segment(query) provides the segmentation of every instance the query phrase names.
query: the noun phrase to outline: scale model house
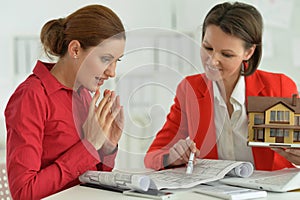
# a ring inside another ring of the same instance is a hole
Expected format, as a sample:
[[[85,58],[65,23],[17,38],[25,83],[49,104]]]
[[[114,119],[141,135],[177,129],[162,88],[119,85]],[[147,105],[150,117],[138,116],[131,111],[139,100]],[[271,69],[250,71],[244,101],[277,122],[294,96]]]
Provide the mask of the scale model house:
[[[248,146],[277,146],[296,147],[300,147],[300,100],[295,93],[291,98],[263,97],[254,97],[252,96],[248,97],[248,116],[249,120],[248,129]]]

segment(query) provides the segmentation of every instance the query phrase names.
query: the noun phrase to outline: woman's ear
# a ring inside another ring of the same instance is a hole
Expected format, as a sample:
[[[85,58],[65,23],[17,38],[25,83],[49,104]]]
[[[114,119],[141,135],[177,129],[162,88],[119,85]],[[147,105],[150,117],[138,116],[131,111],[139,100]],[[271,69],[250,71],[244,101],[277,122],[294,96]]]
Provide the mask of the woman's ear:
[[[77,40],[73,40],[69,43],[68,48],[68,53],[70,57],[77,59],[80,53],[80,48],[81,46],[79,41]]]
[[[253,46],[246,50],[244,57],[243,61],[244,60],[249,60],[251,58],[255,51],[256,47],[256,45],[253,45]]]

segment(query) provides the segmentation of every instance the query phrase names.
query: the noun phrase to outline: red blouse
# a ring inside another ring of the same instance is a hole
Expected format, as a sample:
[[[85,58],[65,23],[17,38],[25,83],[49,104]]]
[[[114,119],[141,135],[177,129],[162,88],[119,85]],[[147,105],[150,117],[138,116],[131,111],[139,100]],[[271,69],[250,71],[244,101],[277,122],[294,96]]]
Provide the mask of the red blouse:
[[[112,170],[116,153],[104,156],[101,151],[97,152],[95,148],[85,139],[81,139],[82,131],[81,127],[87,116],[91,96],[87,90],[82,87],[79,92],[73,92],[73,90],[62,85],[49,71],[55,65],[38,61],[31,75],[22,83],[18,87],[11,97],[6,108],[5,113],[7,132],[7,165],[9,186],[13,199],[39,199],[75,185],[79,183],[78,176],[88,170]]]

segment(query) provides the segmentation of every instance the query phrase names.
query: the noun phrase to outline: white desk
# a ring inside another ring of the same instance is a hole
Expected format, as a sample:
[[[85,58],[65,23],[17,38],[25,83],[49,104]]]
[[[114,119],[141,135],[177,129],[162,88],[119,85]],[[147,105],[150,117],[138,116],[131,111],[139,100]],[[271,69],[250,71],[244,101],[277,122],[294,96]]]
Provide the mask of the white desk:
[[[121,193],[98,189],[79,186],[76,186],[69,189],[65,190],[61,192],[45,198],[45,200],[79,200],[92,199],[117,200],[115,199],[133,200],[144,199],[140,197],[136,197],[126,196]],[[186,199],[190,200],[197,199],[197,200],[201,199],[206,200],[221,200],[218,198],[216,198],[192,192],[188,190],[186,191],[178,191],[176,195],[171,199],[178,200]],[[275,193],[268,193],[268,197],[265,199],[272,200],[285,200],[300,199],[300,192]]]

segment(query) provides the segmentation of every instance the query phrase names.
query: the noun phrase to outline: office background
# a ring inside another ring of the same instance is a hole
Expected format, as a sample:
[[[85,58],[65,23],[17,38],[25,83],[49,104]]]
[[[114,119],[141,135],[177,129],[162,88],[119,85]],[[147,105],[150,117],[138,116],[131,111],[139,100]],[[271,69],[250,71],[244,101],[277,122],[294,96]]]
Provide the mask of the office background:
[[[50,19],[63,17],[85,5],[95,3],[106,5],[116,12],[123,22],[127,33],[127,43],[123,58],[117,67],[117,77],[113,80],[108,81],[103,87],[116,90],[121,97],[121,101],[124,106],[126,118],[125,128],[119,146],[119,151],[116,162],[116,168],[138,168],[143,167],[143,159],[145,152],[158,131],[163,124],[173,100],[177,85],[182,78],[188,75],[202,72],[199,55],[201,23],[209,9],[215,4],[224,1],[214,0],[207,1],[203,0],[151,0],[67,0],[61,1],[57,0],[45,1],[32,0],[22,1],[12,0],[3,2],[0,11],[1,30],[0,35],[0,64],[0,162],[4,162],[6,134],[4,116],[4,110],[8,100],[18,84],[24,80],[31,72],[37,59],[45,60],[39,41],[40,28]],[[300,31],[299,17],[300,13],[300,1],[292,0],[241,0],[254,5],[262,12],[265,24],[263,47],[264,51],[260,69],[284,73],[291,77],[300,89],[300,63],[299,59]]]

